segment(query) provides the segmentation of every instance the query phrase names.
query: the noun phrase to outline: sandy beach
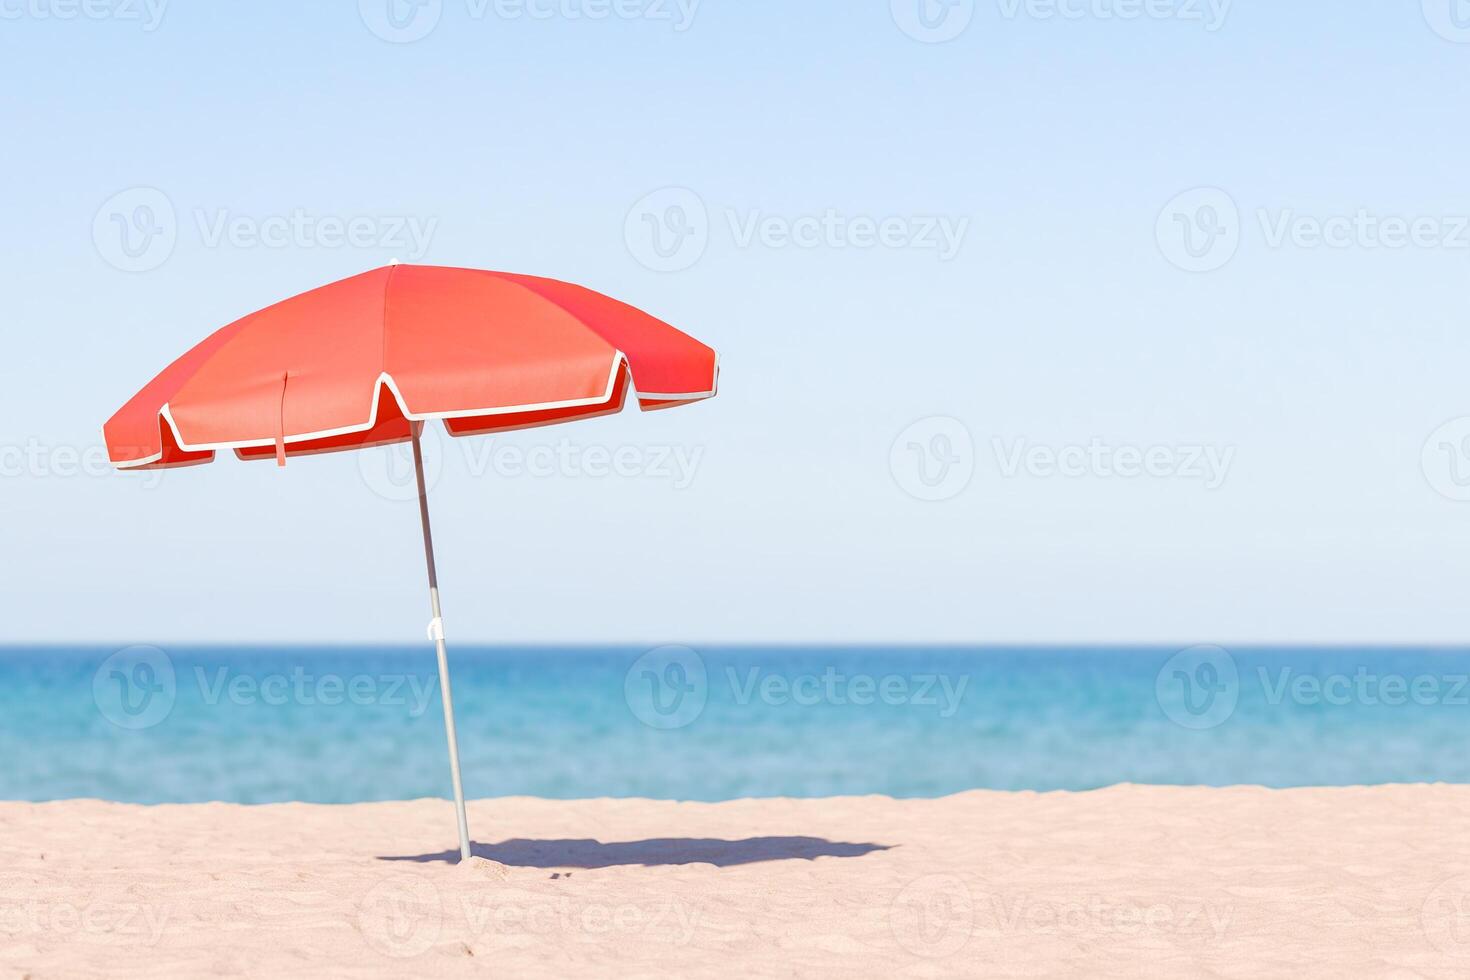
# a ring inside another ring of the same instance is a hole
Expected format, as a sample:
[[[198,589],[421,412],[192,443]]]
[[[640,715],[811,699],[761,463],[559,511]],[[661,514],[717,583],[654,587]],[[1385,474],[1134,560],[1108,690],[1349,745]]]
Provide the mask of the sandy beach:
[[[1462,977],[1470,973],[1470,787],[1430,786],[1291,790],[1123,787],[1078,794],[972,792],[933,801],[878,797],[685,803],[636,800],[550,801],[520,798],[475,801],[469,810],[477,857],[454,864],[452,806],[435,800],[343,806],[129,805],[95,801],[0,803],[0,973],[14,977],[259,975],[426,976],[1103,976]]]

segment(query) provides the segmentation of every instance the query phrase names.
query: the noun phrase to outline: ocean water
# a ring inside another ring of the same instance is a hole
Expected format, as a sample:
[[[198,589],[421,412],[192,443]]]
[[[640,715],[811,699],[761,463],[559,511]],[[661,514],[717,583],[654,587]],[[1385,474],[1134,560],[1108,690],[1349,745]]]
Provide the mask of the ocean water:
[[[660,648],[454,648],[449,651],[465,787],[468,796],[623,797],[717,800],[747,796],[865,794],[936,796],[969,789],[1083,790],[1119,783],[1297,786],[1470,780],[1470,651],[1457,649],[1262,649]],[[0,659],[0,798],[30,800],[84,797],[140,802],[350,802],[450,794],[433,648],[174,648],[4,648]]]

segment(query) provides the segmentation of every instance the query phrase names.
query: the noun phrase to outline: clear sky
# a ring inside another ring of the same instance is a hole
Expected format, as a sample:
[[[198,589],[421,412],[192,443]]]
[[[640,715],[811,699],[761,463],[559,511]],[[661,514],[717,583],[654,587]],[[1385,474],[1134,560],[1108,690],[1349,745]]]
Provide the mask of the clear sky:
[[[0,501],[4,501],[0,639],[104,642],[415,641],[427,616],[417,515],[386,452],[295,460],[285,470],[227,459],[153,479],[99,473],[100,424],[146,380],[210,330],[276,299],[398,258],[569,278],[644,307],[721,350],[721,396],[687,410],[615,417],[488,440],[430,442],[438,473],[432,499],[450,641],[964,641],[1017,642],[1466,641],[1470,554],[1470,366],[1469,15],[1449,0],[1351,3],[1181,0],[810,0],[449,0],[244,4],[106,0],[0,0],[0,197],[8,231],[0,305]]]

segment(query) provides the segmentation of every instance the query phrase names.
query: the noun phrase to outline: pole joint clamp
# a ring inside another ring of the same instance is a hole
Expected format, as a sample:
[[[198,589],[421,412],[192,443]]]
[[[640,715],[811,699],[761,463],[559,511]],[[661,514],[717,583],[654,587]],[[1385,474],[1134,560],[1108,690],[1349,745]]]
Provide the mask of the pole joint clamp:
[[[433,641],[443,641],[445,637],[444,633],[442,617],[435,616],[429,623],[427,627],[427,634],[429,639]]]

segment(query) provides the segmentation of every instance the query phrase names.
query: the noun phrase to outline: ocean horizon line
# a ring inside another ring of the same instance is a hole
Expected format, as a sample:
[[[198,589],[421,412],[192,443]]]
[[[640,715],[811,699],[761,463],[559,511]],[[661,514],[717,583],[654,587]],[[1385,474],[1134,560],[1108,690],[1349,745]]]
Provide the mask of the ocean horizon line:
[[[1209,639],[1173,641],[1043,642],[1010,643],[995,641],[959,642],[871,641],[856,642],[808,641],[709,642],[684,640],[534,641],[451,641],[449,653],[506,651],[601,652],[612,650],[638,651],[669,646],[732,652],[784,651],[903,652],[1027,652],[1055,653],[1076,652],[1140,653],[1171,652],[1190,647],[1214,646],[1242,652],[1305,651],[1359,652],[1470,652],[1470,641],[1356,641],[1351,643],[1328,641],[1236,641]],[[227,651],[378,650],[397,653],[422,648],[432,651],[432,645],[419,640],[391,641],[240,641],[163,639],[155,640],[0,642],[0,654],[21,651],[98,651],[134,646],[179,646],[191,649]]]

